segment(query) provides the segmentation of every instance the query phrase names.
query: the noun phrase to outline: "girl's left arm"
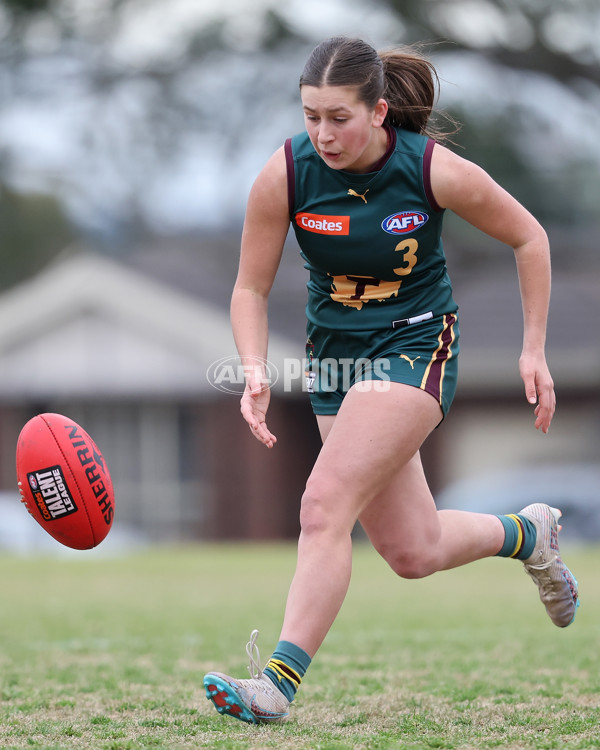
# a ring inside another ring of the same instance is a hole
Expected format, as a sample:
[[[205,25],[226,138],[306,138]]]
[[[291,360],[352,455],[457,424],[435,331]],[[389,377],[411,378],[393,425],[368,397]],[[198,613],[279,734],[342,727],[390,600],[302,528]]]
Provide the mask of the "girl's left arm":
[[[556,401],[553,382],[546,362],[545,345],[551,282],[550,248],[546,232],[530,212],[493,180],[484,170],[437,144],[433,151],[431,167],[431,183],[435,199],[441,207],[449,209],[485,233],[513,248],[516,260],[524,318],[523,346],[519,362],[520,373],[524,383],[526,397],[530,404],[535,404],[535,427],[547,433],[554,414]]]

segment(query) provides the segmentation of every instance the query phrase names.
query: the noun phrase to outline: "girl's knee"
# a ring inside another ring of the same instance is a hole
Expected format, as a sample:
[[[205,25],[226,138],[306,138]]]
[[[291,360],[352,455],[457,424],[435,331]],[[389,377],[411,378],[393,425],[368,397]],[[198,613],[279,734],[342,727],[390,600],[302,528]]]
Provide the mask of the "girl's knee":
[[[377,545],[376,548],[379,553],[386,561],[393,571],[399,576],[406,579],[416,579],[428,576],[440,569],[436,545],[422,541],[422,543],[403,545],[396,542]]]
[[[416,553],[406,554],[401,552],[393,555],[386,560],[394,572],[399,576],[406,579],[417,579],[429,576],[438,570],[433,559],[429,555]]]
[[[318,482],[309,480],[301,500],[300,517],[300,524],[303,535],[311,535],[341,531],[345,533],[346,526],[350,531],[354,525],[354,521],[350,519],[351,513],[346,510],[347,506],[339,500],[342,496],[342,487],[336,487],[334,483]]]

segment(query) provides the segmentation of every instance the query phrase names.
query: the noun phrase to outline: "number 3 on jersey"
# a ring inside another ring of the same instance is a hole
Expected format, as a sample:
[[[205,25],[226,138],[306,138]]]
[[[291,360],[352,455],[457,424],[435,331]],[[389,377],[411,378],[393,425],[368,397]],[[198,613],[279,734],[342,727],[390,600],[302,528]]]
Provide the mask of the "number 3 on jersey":
[[[404,251],[403,260],[406,265],[401,267],[393,268],[395,274],[401,276],[409,275],[417,262],[416,254],[418,247],[418,243],[416,239],[412,238],[407,238],[398,244],[395,249],[396,252],[400,252]]]
[[[331,298],[335,301],[360,310],[364,304],[372,300],[380,301],[397,295],[402,283],[401,279],[394,281],[385,281],[370,277],[340,275],[342,276],[333,276]],[[403,253],[402,260],[405,264],[393,269],[394,274],[402,277],[410,274],[417,262],[418,241],[413,238],[406,238],[396,246],[395,251]]]

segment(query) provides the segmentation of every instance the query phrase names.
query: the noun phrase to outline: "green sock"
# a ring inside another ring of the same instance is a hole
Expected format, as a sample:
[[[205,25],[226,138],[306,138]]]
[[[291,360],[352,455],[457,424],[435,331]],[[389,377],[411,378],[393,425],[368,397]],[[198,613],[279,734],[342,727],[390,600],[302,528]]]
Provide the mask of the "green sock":
[[[513,514],[497,516],[503,524],[505,531],[505,540],[503,546],[496,556],[511,557],[516,559],[525,560],[530,557],[533,552],[535,546],[537,534],[536,528],[532,521],[521,515]]]
[[[264,668],[263,672],[286,697],[290,701],[292,701],[306,671],[311,662],[310,656],[302,649],[289,641],[280,641],[277,646],[271,658]]]

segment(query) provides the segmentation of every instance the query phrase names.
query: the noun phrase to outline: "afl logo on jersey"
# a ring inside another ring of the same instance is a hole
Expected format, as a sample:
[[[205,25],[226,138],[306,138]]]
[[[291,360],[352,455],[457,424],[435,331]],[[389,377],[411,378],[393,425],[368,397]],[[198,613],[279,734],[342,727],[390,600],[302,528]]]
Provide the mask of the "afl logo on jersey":
[[[402,235],[411,233],[422,227],[428,221],[429,217],[426,213],[415,211],[406,211],[389,215],[381,224],[383,230],[388,233],[394,235]]]

